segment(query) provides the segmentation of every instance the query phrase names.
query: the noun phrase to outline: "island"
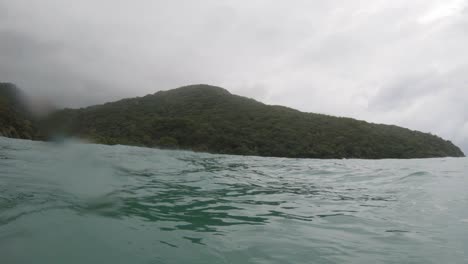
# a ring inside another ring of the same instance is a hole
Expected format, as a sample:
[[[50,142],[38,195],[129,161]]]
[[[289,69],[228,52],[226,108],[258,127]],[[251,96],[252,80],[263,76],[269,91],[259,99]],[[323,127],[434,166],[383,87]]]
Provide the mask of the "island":
[[[48,139],[58,135],[62,137],[77,137],[96,143],[113,145],[117,144],[150,147],[189,150],[221,154],[247,155],[275,157],[335,159],[349,158],[372,159],[393,158],[397,159],[447,157],[464,157],[464,153],[454,144],[435,135],[420,132],[392,125],[376,124],[344,117],[337,117],[321,114],[303,112],[283,106],[268,105],[252,99],[232,94],[224,88],[202,84],[186,86],[139,97],[77,109],[64,109],[55,111],[44,117],[32,120],[31,115],[16,106],[9,107],[5,95],[4,86],[15,86],[2,84],[0,91],[0,120],[2,135],[30,139]]]

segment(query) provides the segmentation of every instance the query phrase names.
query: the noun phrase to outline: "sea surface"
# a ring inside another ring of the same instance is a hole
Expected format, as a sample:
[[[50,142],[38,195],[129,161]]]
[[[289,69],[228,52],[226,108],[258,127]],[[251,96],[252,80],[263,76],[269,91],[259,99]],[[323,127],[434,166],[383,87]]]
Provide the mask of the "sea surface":
[[[0,264],[32,263],[36,264],[71,263],[355,263],[468,263],[468,160],[451,158],[418,160],[320,160],[252,157],[207,154],[184,151],[172,151],[123,146],[104,146],[74,142],[46,143],[0,138]]]

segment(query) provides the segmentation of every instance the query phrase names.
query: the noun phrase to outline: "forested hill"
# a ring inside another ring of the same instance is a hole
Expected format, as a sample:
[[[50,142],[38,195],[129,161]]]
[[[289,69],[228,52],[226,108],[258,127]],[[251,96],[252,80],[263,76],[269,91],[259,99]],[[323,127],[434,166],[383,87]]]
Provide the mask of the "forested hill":
[[[341,118],[318,114],[306,113],[280,106],[271,106],[243,97],[230,94],[227,90],[217,87],[205,85],[193,85],[167,91],[161,91],[154,94],[76,110],[68,109],[57,112],[44,121],[44,126],[51,128],[53,133],[59,131],[65,135],[78,136],[98,143],[186,149],[216,153],[303,158],[401,158],[456,157],[464,156],[461,150],[453,144],[436,136],[395,126],[373,124],[348,118]]]
[[[35,120],[29,112],[24,100],[24,96],[20,90],[14,85],[10,83],[0,83],[0,136],[27,139],[36,139],[40,138],[38,129],[35,124]]]

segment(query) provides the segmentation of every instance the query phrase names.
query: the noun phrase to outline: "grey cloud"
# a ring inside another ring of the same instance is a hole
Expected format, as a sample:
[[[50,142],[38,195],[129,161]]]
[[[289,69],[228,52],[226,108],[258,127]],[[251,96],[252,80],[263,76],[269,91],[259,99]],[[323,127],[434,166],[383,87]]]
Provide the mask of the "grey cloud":
[[[61,106],[66,106],[75,107],[84,104],[100,103],[105,94],[110,100],[112,96],[110,92],[106,94],[107,86],[97,81],[87,79],[85,76],[76,75],[67,65],[63,65],[56,57],[61,51],[60,45],[53,43],[42,43],[29,36],[18,33],[6,31],[0,32],[0,56],[2,59],[0,63],[0,76],[1,80],[15,83],[24,89],[30,96],[37,97],[50,97]],[[78,102],[73,98],[79,98]]]
[[[8,14],[4,5],[0,2],[0,21],[2,21],[6,19],[6,17]]]
[[[427,72],[418,74],[410,76],[405,76],[400,78],[394,83],[390,83],[383,87],[380,87],[377,93],[369,102],[369,109],[375,111],[390,111],[396,109],[407,108],[425,96],[437,93],[440,89],[444,89],[445,84],[441,82],[441,80],[436,77],[437,73],[435,72]]]
[[[21,34],[17,32],[9,31],[0,31],[0,49],[2,60],[2,64],[19,63],[30,63],[32,59],[37,59],[41,57],[47,59],[54,52],[60,49],[57,45],[53,45],[39,42],[25,35]]]

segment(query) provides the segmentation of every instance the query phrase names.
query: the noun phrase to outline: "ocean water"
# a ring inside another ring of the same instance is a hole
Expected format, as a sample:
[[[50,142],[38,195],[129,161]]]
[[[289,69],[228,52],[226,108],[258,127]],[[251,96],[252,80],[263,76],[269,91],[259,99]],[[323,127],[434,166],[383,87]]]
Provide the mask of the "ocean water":
[[[316,160],[250,157],[205,154],[182,151],[172,151],[121,146],[104,146],[71,142],[56,144],[0,138],[0,264],[31,263],[299,263],[468,263],[468,159],[389,160]]]

